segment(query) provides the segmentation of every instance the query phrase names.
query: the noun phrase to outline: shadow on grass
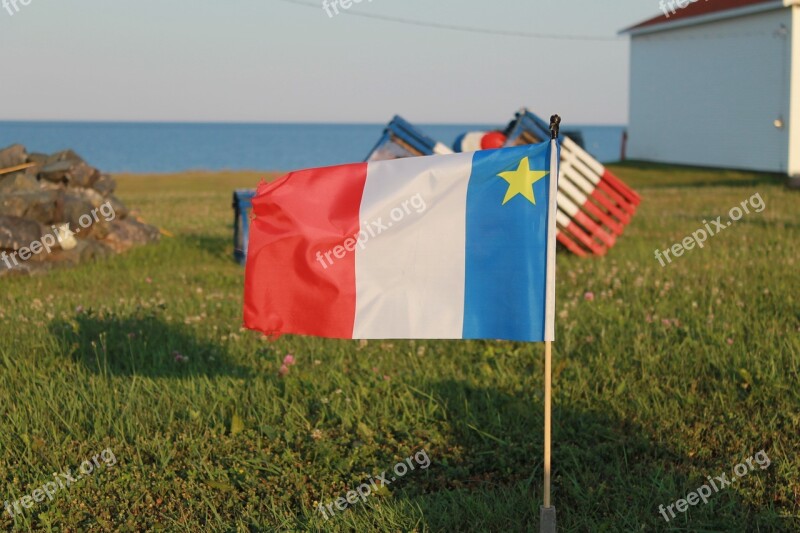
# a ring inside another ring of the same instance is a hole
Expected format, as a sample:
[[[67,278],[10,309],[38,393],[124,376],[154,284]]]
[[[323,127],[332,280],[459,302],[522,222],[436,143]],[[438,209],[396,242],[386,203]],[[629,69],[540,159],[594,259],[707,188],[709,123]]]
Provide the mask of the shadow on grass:
[[[744,504],[736,490],[724,490],[712,495],[707,505],[700,503],[666,522],[659,513],[659,505],[668,506],[705,483],[705,476],[723,472],[710,470],[669,449],[659,437],[652,435],[632,421],[602,411],[602,406],[587,410],[558,406],[553,410],[553,503],[559,512],[559,522],[569,530],[584,531],[595,530],[599,525],[608,530],[735,530],[736,526],[767,530],[780,529],[781,523],[776,511]],[[443,406],[451,431],[449,441],[457,447],[459,460],[441,464],[431,451],[431,476],[409,478],[407,496],[425,517],[425,523],[433,530],[482,530],[537,531],[543,484],[543,416],[541,399],[534,400],[484,388],[474,388],[461,382],[445,381],[420,387]],[[689,463],[691,475],[687,477],[675,466]],[[758,469],[752,476],[765,475]]]
[[[201,375],[210,376],[230,375],[240,377],[249,376],[249,370],[231,363],[228,353],[216,344],[198,339],[179,324],[170,324],[155,316],[101,316],[90,311],[78,314],[72,321],[54,321],[49,325],[50,332],[62,345],[62,353],[73,359],[82,363],[92,372],[124,376],[135,375],[151,377],[185,377]]]
[[[195,248],[216,259],[221,259],[229,261],[233,264],[235,263],[233,255],[233,228],[232,224],[226,224],[226,228],[231,235],[225,237],[217,236],[212,236],[205,234],[194,234],[182,236],[181,239],[187,244]]]

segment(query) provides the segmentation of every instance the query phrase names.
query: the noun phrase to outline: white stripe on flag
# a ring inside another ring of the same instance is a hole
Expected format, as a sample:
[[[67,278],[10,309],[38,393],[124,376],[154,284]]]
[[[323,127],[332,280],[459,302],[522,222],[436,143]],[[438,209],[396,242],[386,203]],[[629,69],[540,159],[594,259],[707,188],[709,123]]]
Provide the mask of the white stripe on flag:
[[[548,220],[547,253],[545,313],[545,322],[544,341],[554,341],[555,335],[555,300],[556,294],[555,289],[556,271],[556,228],[559,162],[557,146],[557,140],[551,140],[550,177]]]
[[[465,285],[466,198],[473,153],[444,156],[421,157],[369,163],[366,182],[360,210],[362,230],[369,224],[377,235],[356,247],[356,308],[353,338],[434,338],[449,339],[462,337]],[[426,207],[422,210],[412,207],[412,199],[421,199]]]

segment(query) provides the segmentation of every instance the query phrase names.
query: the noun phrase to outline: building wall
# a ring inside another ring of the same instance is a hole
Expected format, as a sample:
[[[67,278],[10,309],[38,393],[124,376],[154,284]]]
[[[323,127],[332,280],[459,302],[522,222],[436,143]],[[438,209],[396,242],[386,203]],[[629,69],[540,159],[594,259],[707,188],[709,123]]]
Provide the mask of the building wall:
[[[792,8],[776,10],[694,26],[687,26],[656,33],[633,36],[631,50],[631,82],[629,144],[629,158],[672,163],[784,172],[788,171],[792,24]],[[782,130],[774,126],[779,117],[784,123]]]

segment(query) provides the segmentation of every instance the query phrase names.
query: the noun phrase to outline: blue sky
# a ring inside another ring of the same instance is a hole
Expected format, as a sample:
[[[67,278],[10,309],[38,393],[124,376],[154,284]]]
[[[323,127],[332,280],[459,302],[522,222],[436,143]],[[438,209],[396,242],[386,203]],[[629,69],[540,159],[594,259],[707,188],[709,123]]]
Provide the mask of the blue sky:
[[[542,115],[559,112],[577,124],[623,124],[628,121],[628,41],[570,41],[484,35],[406,25],[342,14],[330,18],[322,8],[322,0],[301,0],[313,6],[306,7],[279,0],[30,0],[12,16],[0,8],[0,50],[3,75],[0,81],[0,120],[52,120],[385,122],[396,112],[417,123],[492,123],[505,120],[523,104]],[[659,13],[657,1],[537,0],[363,0],[348,11],[504,31],[613,37],[622,28]]]

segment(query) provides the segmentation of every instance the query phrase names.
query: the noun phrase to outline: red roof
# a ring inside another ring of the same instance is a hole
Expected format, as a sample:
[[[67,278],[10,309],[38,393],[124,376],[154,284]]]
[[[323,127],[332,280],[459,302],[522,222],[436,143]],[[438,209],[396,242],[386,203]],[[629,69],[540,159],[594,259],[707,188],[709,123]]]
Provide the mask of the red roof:
[[[669,16],[663,14],[626,29],[624,32],[627,32],[661,24],[665,24],[734,9],[747,7],[759,4],[772,3],[779,5],[775,0],[696,0],[683,8],[679,8],[677,0],[673,2],[664,2],[665,5],[672,3],[673,8],[666,7]]]

